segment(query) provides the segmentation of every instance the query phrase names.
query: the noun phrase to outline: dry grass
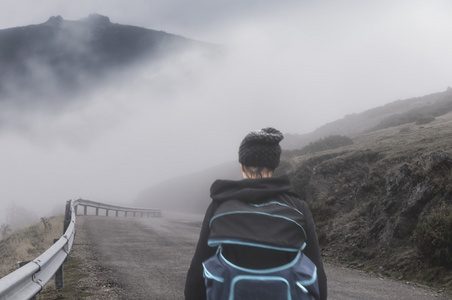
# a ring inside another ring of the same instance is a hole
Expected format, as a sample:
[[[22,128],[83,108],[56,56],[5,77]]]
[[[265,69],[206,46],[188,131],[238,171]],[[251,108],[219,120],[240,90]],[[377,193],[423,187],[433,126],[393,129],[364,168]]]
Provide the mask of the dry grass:
[[[79,283],[83,281],[83,279],[89,277],[85,273],[86,271],[82,270],[83,261],[82,263],[79,258],[78,258],[73,255],[69,255],[67,260],[64,264],[64,287],[60,289],[55,289],[55,284],[54,286],[53,280],[50,280],[43,290],[37,296],[38,300],[70,299],[74,300],[79,299],[95,299],[94,295],[88,288],[84,287]]]
[[[0,239],[0,257],[2,258],[0,268],[0,279],[19,268],[18,262],[23,261],[30,261],[35,259],[48,249],[54,243],[54,239],[59,239],[63,234],[63,215],[42,220],[32,225],[16,230]],[[84,261],[84,257],[79,255],[73,254],[71,250],[71,253],[64,264],[64,288],[56,290],[53,276],[37,296],[37,299],[96,299],[96,293],[100,289],[96,286],[94,288],[90,285],[95,285],[99,285],[99,280],[92,277],[98,274],[91,271],[89,275],[87,269],[91,267]],[[79,254],[83,254],[83,249],[78,249]],[[47,231],[45,227],[44,223],[47,223]],[[95,294],[90,290],[96,290]],[[80,236],[76,239],[80,240]],[[77,246],[75,242],[73,246]]]
[[[35,259],[48,249],[53,244],[54,239],[59,239],[63,234],[63,215],[46,219],[49,221],[46,229],[43,221],[42,220],[30,226],[18,229],[0,239],[0,257],[2,257],[0,268],[0,278],[5,276],[18,268],[18,262],[25,261],[30,261]]]

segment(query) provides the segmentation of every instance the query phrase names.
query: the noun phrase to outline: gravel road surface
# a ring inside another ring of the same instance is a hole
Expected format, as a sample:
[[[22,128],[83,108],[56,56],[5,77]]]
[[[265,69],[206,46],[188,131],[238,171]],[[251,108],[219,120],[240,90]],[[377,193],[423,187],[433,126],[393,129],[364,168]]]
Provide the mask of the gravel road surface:
[[[183,292],[186,272],[194,252],[201,225],[202,216],[165,212],[163,218],[139,218],[78,216],[76,228],[77,232],[76,241],[73,251],[80,257],[85,255],[93,274],[93,280],[99,283],[92,285],[91,289],[97,289],[91,299],[147,299],[156,300],[183,299]],[[450,296],[410,284],[377,277],[358,271],[326,264],[326,269],[328,280],[329,299],[363,299],[367,300],[380,299],[416,300],[439,299],[452,299]]]

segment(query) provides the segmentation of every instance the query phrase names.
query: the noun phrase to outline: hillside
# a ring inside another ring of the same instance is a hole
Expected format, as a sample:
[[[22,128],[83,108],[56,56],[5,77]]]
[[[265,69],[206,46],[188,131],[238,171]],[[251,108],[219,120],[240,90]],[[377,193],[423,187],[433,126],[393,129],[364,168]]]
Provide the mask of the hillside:
[[[213,46],[168,33],[139,27],[112,23],[108,17],[94,14],[83,19],[75,21],[66,20],[59,16],[51,17],[44,23],[0,30],[0,101],[10,98],[16,101],[32,99],[36,101],[43,97],[45,101],[60,100],[68,101],[71,97],[96,88],[110,78],[132,68],[144,60],[160,61],[168,55],[175,55],[184,49],[196,47],[208,51],[212,50]]]
[[[398,100],[376,108],[370,109],[361,113],[350,114],[341,119],[326,124],[309,133],[303,134],[286,134],[282,143],[283,149],[300,149],[312,142],[330,135],[345,135],[354,138],[363,133],[396,125],[399,125],[396,120],[405,119],[409,122],[414,122],[424,117],[439,115],[452,109],[452,88],[448,87],[446,91],[402,100]]]
[[[323,254],[327,260],[353,264],[363,268],[399,278],[425,280],[439,285],[452,287],[452,134],[452,111],[427,124],[419,125],[411,123],[371,132],[356,137],[353,145],[333,150],[291,158],[286,170],[291,178],[294,190],[309,203],[316,221]]]
[[[137,206],[146,207],[153,207],[165,210],[186,212],[199,214],[204,212],[210,202],[210,186],[217,178],[237,180],[241,178],[240,166],[238,162],[231,162],[220,165],[216,167],[187,176],[183,176],[162,182],[143,191],[139,194],[135,201]]]

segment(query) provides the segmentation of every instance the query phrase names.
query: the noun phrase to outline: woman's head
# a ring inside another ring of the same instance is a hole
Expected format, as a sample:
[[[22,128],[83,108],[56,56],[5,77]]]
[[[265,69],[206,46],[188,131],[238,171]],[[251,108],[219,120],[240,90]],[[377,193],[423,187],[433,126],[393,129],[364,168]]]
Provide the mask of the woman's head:
[[[279,143],[284,137],[281,132],[271,127],[267,127],[260,130],[253,131],[246,135],[239,148],[239,161],[243,166],[242,171],[247,172],[249,178],[264,177],[269,177],[268,174],[271,176],[278,165],[280,161],[281,149]]]

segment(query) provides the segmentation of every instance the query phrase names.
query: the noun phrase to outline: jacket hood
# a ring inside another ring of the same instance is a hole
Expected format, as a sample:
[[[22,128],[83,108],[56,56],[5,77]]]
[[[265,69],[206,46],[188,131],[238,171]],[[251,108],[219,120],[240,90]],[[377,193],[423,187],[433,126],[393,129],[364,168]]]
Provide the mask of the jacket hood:
[[[289,177],[286,174],[278,177],[251,179],[245,179],[237,181],[229,180],[217,180],[211,185],[210,193],[212,200],[218,202],[223,202],[232,199],[243,201],[256,203],[257,202],[263,201],[275,195],[289,192],[291,188]]]

